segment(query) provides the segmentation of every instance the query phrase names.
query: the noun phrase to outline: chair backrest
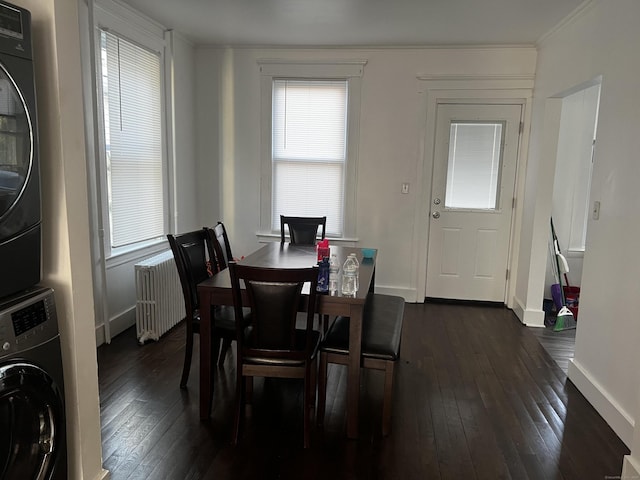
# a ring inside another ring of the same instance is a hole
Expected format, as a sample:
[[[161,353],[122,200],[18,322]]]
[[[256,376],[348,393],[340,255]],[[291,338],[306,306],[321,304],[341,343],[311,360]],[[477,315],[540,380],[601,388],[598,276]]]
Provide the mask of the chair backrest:
[[[313,348],[312,340],[313,322],[316,309],[318,266],[296,269],[284,269],[262,268],[238,264],[232,261],[229,265],[236,319],[238,350],[242,356],[247,357],[280,360],[304,360],[309,354],[309,350]],[[306,282],[310,283],[304,339],[296,330],[296,320],[301,298],[303,287]],[[251,308],[251,323],[248,331],[243,326],[243,315],[242,306]],[[241,285],[242,279],[249,303],[243,306]]]
[[[218,271],[226,269],[230,261],[232,261],[233,257],[229,241],[226,230],[222,222],[218,222],[214,228],[204,228],[209,231],[210,237],[215,253],[217,264],[217,269]]]
[[[285,225],[288,227],[290,243],[295,244],[315,245],[318,229],[318,227],[322,226],[321,235],[321,239],[325,239],[326,229],[326,216],[322,217],[291,217],[280,215],[281,231],[281,242],[284,243],[285,239]]]
[[[198,230],[176,235],[167,234],[167,237],[172,250],[178,271],[183,293],[188,318],[198,309],[198,301],[197,284],[210,276],[215,271],[215,267],[211,257],[213,251],[208,234],[205,230]]]

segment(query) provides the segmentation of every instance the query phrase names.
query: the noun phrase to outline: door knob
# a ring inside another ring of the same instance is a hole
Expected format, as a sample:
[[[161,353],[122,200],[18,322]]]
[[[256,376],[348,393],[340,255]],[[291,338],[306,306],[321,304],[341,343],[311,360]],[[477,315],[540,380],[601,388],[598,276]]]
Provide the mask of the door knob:
[[[440,214],[437,210],[436,212],[433,212],[432,215],[433,218],[436,219],[440,218]]]
[[[436,198],[433,200],[433,204],[435,205],[439,205],[441,202],[442,201],[438,198]]]

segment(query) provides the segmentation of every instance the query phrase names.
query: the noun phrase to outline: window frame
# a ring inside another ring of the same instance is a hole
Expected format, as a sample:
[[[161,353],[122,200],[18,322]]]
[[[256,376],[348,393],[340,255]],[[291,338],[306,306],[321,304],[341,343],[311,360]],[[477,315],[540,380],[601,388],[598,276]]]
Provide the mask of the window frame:
[[[260,72],[261,104],[261,148],[260,152],[261,164],[260,195],[260,229],[263,235],[281,235],[272,229],[272,99],[274,80],[342,80],[347,81],[348,94],[347,105],[347,127],[346,160],[344,186],[344,203],[343,207],[344,227],[340,239],[351,240],[356,239],[356,195],[360,113],[361,81],[366,60],[327,61],[317,62],[313,61],[301,62],[296,61],[268,60],[258,60]]]
[[[105,260],[110,263],[121,257],[127,257],[131,254],[165,243],[166,239],[165,234],[169,232],[172,207],[172,191],[170,185],[171,172],[170,167],[172,159],[170,155],[167,114],[170,81],[168,75],[168,48],[162,28],[142,17],[130,14],[128,9],[109,1],[95,3],[93,30],[96,60],[95,65],[97,100],[96,111],[98,146],[97,165],[98,187],[98,213],[102,218],[100,236],[103,244]],[[110,225],[108,169],[106,156],[105,125],[105,117],[102,86],[101,33],[104,30],[146,50],[158,54],[160,66],[161,140],[163,204],[163,235],[150,239],[119,247],[112,247]]]

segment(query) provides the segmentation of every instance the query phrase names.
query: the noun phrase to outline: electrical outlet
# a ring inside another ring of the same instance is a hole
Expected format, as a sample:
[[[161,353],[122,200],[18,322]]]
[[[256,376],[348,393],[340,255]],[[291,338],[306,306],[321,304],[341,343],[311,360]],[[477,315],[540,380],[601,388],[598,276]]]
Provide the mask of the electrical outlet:
[[[600,202],[598,201],[594,201],[592,212],[592,216],[593,220],[597,220],[599,219],[600,207]]]
[[[408,183],[402,183],[401,192],[403,194],[408,194],[409,192],[409,188],[410,184]]]

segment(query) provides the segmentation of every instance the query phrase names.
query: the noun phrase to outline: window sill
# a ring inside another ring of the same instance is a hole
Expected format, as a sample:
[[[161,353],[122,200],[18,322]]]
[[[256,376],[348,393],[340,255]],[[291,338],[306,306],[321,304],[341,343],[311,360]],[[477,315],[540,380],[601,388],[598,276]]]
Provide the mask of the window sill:
[[[125,264],[140,260],[160,252],[168,250],[169,246],[167,240],[163,239],[158,239],[129,247],[125,247],[118,249],[118,253],[114,253],[106,259],[106,268],[109,269]]]

